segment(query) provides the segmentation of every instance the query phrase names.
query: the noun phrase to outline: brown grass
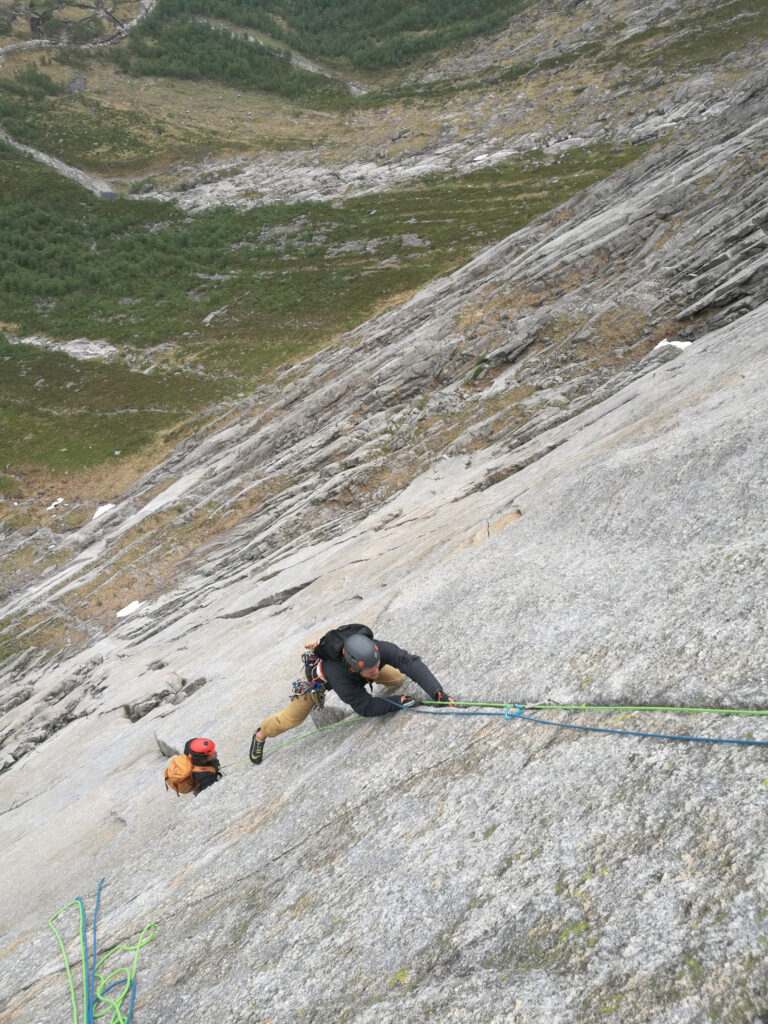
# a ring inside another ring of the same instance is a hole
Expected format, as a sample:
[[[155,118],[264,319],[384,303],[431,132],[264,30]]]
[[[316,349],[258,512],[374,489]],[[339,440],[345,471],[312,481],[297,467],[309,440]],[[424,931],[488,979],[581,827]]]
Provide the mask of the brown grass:
[[[114,625],[114,613],[133,600],[151,600],[170,589],[186,569],[187,560],[244,520],[257,509],[269,495],[278,493],[291,483],[289,476],[281,476],[266,481],[248,491],[227,507],[215,507],[209,504],[195,510],[191,515],[181,504],[162,509],[148,517],[121,536],[96,579],[91,578],[80,586],[69,591],[59,600],[70,614],[82,620],[96,620],[106,629]]]

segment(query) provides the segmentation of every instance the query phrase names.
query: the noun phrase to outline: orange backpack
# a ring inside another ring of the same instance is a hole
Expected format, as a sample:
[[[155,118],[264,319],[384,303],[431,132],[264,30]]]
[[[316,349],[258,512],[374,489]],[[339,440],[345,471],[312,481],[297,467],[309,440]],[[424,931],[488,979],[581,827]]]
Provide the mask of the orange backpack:
[[[193,764],[190,756],[185,754],[177,754],[171,758],[164,772],[166,788],[172,789],[179,795],[191,792],[199,787],[193,776]]]

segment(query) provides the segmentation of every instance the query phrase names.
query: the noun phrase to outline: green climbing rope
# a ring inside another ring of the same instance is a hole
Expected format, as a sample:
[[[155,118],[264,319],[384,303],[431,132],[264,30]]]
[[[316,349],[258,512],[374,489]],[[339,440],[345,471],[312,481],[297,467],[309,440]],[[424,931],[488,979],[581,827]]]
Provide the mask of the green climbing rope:
[[[724,714],[739,715],[764,716],[768,715],[768,710],[758,709],[720,708],[653,705],[620,705],[560,704],[547,702],[524,704],[525,710],[604,711],[639,711]],[[517,702],[506,702],[454,701],[456,707],[481,707],[504,708],[510,706],[518,706]],[[423,704],[436,705],[441,702],[425,700]]]
[[[276,751],[307,739],[317,734],[336,727],[352,724],[367,720],[361,716],[356,716],[323,726],[294,738],[278,744],[270,744],[270,754]],[[244,757],[221,767],[228,769],[236,766],[248,760],[248,757]]]
[[[479,708],[498,709],[503,715],[505,708],[514,707],[529,711],[557,710],[563,711],[630,712],[652,712],[693,714],[698,713],[751,716],[768,716],[768,709],[658,705],[582,704],[561,704],[550,702],[540,702],[523,705],[509,702],[471,701],[456,701],[451,705],[456,709],[464,709],[469,713],[472,709]],[[367,720],[358,716],[324,726],[275,745],[270,744],[270,754],[296,743],[301,742],[329,729]],[[446,703],[432,700],[424,700],[419,703],[425,706],[434,706],[444,711],[450,707]],[[245,762],[249,758],[243,757],[223,767],[230,768]]]
[[[100,956],[97,956],[96,927],[101,891],[104,879],[99,882],[93,920],[93,942],[92,959],[89,955],[85,907],[81,897],[76,898],[49,918],[48,924],[56,937],[64,959],[73,1016],[73,1024],[78,1024],[77,1002],[72,972],[63,939],[54,922],[71,907],[79,906],[79,937],[83,983],[83,1009],[82,1024],[95,1024],[96,1019],[104,1019],[105,1024],[131,1024],[136,990],[136,975],[139,951],[153,939],[156,929],[155,923],[146,925],[135,944],[119,944]],[[130,966],[122,966],[108,973],[104,973],[103,966],[117,952],[134,953]],[[130,993],[130,999],[127,1013],[121,1006]],[[111,990],[119,987],[121,991],[110,995]]]

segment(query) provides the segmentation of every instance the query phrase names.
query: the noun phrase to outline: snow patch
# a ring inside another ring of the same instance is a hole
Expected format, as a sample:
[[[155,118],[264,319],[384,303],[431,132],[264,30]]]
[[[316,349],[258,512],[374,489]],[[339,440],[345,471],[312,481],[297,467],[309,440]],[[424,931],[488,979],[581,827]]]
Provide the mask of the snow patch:
[[[693,342],[677,341],[670,341],[665,338],[660,341],[655,347],[653,351],[666,347],[675,347],[681,350],[683,350],[690,346]]]
[[[108,503],[97,508],[92,517],[92,521],[98,518],[107,512],[116,507],[113,503]]]
[[[134,613],[142,606],[143,602],[137,600],[132,602],[120,610],[116,612],[116,617],[121,618],[126,617]]]

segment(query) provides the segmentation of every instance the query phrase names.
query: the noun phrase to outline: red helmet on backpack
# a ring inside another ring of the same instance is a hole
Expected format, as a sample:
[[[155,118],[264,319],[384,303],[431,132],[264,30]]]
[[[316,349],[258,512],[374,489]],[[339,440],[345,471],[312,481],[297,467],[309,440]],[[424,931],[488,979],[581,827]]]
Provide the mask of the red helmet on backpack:
[[[213,758],[216,754],[215,742],[207,738],[200,737],[192,739],[189,743],[189,752],[192,754],[197,754]]]

